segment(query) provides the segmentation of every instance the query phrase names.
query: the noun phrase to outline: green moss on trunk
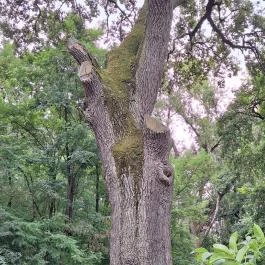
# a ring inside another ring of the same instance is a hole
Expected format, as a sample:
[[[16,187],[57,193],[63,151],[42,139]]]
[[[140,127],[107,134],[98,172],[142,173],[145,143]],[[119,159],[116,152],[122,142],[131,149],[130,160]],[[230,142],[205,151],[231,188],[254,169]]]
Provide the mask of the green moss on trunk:
[[[135,131],[121,138],[122,139],[113,146],[113,154],[117,171],[118,177],[120,182],[124,181],[123,176],[127,176],[129,175],[133,178],[134,194],[135,194],[134,198],[134,202],[137,210],[138,210],[138,205],[140,196],[140,192],[141,182],[143,174],[143,164],[144,160],[143,147],[143,138],[141,130],[135,130]]]
[[[124,138],[126,134],[127,136],[132,134],[131,133],[135,128],[134,121],[129,110],[130,96],[131,92],[135,89],[135,71],[134,69],[138,52],[144,37],[145,19],[144,12],[141,11],[138,19],[133,29],[120,46],[112,50],[108,55],[108,64],[107,69],[101,71],[100,76],[102,77],[104,85],[104,94],[106,105],[109,111],[111,120],[114,128],[114,134],[120,138]]]
[[[112,150],[119,178],[121,182],[123,174],[129,174],[133,177],[135,192],[135,203],[138,204],[138,197],[140,189],[141,180],[143,173],[143,141],[142,132],[137,129],[134,119],[129,109],[131,92],[135,89],[135,70],[138,58],[142,48],[142,44],[144,37],[146,8],[144,7],[140,12],[139,17],[133,29],[120,46],[109,52],[108,59],[107,69],[102,70],[100,74],[103,80],[104,85],[104,94],[106,105],[110,114],[110,118],[113,126],[115,135],[119,140],[113,147]]]

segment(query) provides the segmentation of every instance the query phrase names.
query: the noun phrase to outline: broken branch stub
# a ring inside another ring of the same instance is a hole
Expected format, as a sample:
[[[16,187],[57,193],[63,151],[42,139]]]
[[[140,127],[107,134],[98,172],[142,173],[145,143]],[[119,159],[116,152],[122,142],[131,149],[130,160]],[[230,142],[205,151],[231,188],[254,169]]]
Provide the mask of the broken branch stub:
[[[82,82],[87,82],[91,81],[92,77],[92,68],[93,70],[92,63],[89,61],[86,61],[82,62],[80,67],[78,71],[78,75],[79,77]]]
[[[161,122],[154,118],[149,115],[145,115],[144,118],[146,127],[150,130],[155,133],[164,133],[170,130],[169,129],[169,128],[162,124]]]

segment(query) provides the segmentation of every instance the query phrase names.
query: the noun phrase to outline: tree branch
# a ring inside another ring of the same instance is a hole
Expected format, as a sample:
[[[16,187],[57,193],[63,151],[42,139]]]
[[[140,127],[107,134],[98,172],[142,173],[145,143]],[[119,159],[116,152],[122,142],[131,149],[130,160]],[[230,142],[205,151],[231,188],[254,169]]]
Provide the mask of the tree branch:
[[[234,49],[240,49],[241,51],[245,50],[249,50],[253,52],[261,67],[264,68],[264,63],[263,63],[259,52],[257,48],[254,44],[250,42],[245,40],[245,35],[246,37],[249,33],[244,34],[242,37],[242,44],[237,44],[228,39],[218,26],[217,26],[212,18],[212,13],[214,5],[215,6],[217,6],[219,18],[220,23],[222,23],[226,20],[227,16],[226,18],[221,18],[220,12],[221,10],[221,6],[222,2],[217,2],[214,0],[209,0],[206,6],[206,10],[204,14],[200,19],[196,26],[195,27],[191,32],[181,35],[178,39],[180,39],[188,35],[190,38],[191,43],[193,39],[201,27],[204,21],[207,20],[215,33],[220,37],[223,43]],[[173,2],[182,2],[181,0],[177,0]],[[236,9],[237,10],[232,10],[231,14],[232,13],[238,10]]]
[[[103,84],[101,83],[101,79],[96,70],[98,68],[98,64],[94,58],[84,46],[74,39],[69,39],[68,42],[67,47],[70,53],[78,63],[80,67],[78,71],[78,75],[81,81],[84,88],[85,96],[85,103],[84,108],[87,120],[89,120],[89,115],[91,116],[99,100],[102,100],[101,96],[103,92]]]
[[[33,207],[35,207],[36,212],[38,213],[39,217],[41,217],[41,215],[38,204],[37,204],[35,196],[35,193],[32,188],[27,176],[26,172],[19,166],[17,167],[19,171],[23,174],[25,180],[30,194],[32,199]]]
[[[84,88],[85,94],[85,104],[83,110],[85,118],[89,125],[93,129],[99,150],[100,155],[103,162],[105,176],[109,193],[111,194],[111,190],[113,189],[113,177],[115,174],[115,165],[112,153],[112,147],[115,141],[115,138],[112,124],[110,118],[110,114],[106,105],[104,94],[104,85],[97,71],[98,66],[95,60],[89,52],[79,43],[76,40],[70,39],[67,46],[70,53],[78,63],[80,67],[78,74]]]
[[[128,16],[125,12],[125,11],[121,9],[121,8],[117,3],[117,1],[113,0],[106,0],[109,2],[115,5],[113,6],[118,9],[124,17],[130,24],[132,27],[133,25],[133,24],[129,17]]]
[[[220,145],[222,138],[220,138],[215,145],[210,148],[210,153],[211,153]]]
[[[215,1],[213,0],[209,0],[207,4],[205,13],[204,14],[200,19],[197,24],[192,31],[186,34],[184,34],[178,38],[182,38],[188,35],[190,38],[190,42],[194,38],[198,31],[201,27],[203,23],[211,13],[214,5],[215,5]]]
[[[173,170],[172,166],[168,162],[168,157],[170,152],[172,140],[169,128],[161,123],[161,122],[152,117],[148,115],[145,115],[144,120],[145,127],[144,130],[144,149],[145,157],[148,157],[158,165],[159,171],[158,178],[161,182],[167,186],[171,186],[173,179]],[[144,161],[147,162],[149,161]]]
[[[172,138],[172,146],[174,153],[174,157],[176,158],[180,155],[174,140]]]
[[[251,105],[251,110],[255,117],[262,119],[260,120],[265,120],[265,117],[259,113],[256,109],[259,105],[260,103],[257,99],[255,102],[254,100],[252,107]]]
[[[213,20],[211,16],[209,15],[207,18],[207,19],[209,22],[212,28],[217,34],[221,39],[223,42],[224,43],[231,47],[231,48],[244,49],[248,49],[253,50],[253,47],[246,45],[241,45],[235,44],[231,41],[225,37],[225,36],[222,32],[216,25]]]
[[[203,241],[205,240],[205,239],[208,235],[211,230],[212,227],[215,221],[220,207],[220,203],[222,198],[224,194],[222,194],[218,192],[217,195],[216,203],[214,212],[211,219],[210,223],[205,233],[204,234],[202,242]]]
[[[171,24],[173,12],[172,0],[149,0],[147,5],[145,34],[141,52],[140,55],[138,67],[136,73],[136,90],[135,97],[136,117],[139,123],[143,125],[143,118],[145,114],[150,114],[152,113],[157,96],[158,90],[160,86],[164,68],[164,63],[166,58],[168,43],[169,41]]]

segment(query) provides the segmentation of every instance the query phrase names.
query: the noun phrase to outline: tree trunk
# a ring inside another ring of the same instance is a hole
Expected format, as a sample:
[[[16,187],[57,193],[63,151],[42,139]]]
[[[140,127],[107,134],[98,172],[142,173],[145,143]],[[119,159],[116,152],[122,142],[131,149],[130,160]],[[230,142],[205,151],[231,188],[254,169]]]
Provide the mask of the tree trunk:
[[[67,218],[67,221],[71,222],[73,219],[73,205],[75,189],[76,183],[74,174],[72,174],[71,166],[69,165],[67,165],[67,200],[66,205],[65,214]]]
[[[11,208],[12,207],[13,193],[12,180],[10,172],[9,174],[8,181],[10,193],[9,198],[7,205],[7,207]]]
[[[96,198],[95,205],[95,209],[98,214],[99,211],[99,202],[100,198],[99,189],[99,184],[100,172],[99,167],[100,167],[98,163],[96,166],[96,170],[95,168],[96,172]]]
[[[173,8],[173,0],[150,0],[145,3],[131,32],[119,47],[109,52],[107,69],[99,69],[95,61],[83,45],[72,39],[68,43],[68,49],[80,66],[78,74],[83,85],[85,94],[84,111],[85,119],[94,131],[104,169],[105,179],[109,198],[112,210],[112,225],[110,243],[110,265],[172,265],[171,258],[170,233],[170,214],[173,180],[172,169],[168,162],[171,140],[169,129],[151,116],[155,104],[163,73],[170,32]],[[180,3],[182,1],[174,1],[174,5]]]
[[[29,192],[31,196],[32,202],[32,220],[35,220],[36,216],[36,214],[38,214],[40,218],[41,216],[41,215],[38,205],[36,201],[35,195],[33,190],[32,187],[33,182],[31,178],[31,182],[30,184],[30,180],[29,180],[27,175],[21,167],[18,167],[18,168],[23,175],[28,188]]]
[[[75,175],[72,169],[72,166],[70,156],[70,151],[68,139],[66,139],[65,149],[66,161],[66,166],[67,186],[67,190],[66,205],[65,214],[67,218],[67,222],[71,222],[73,218],[73,205],[75,190],[76,184],[76,180]],[[67,133],[68,119],[68,110],[66,106],[64,109],[64,116],[66,127],[66,131]]]
[[[56,199],[53,195],[50,199],[48,209],[49,213],[49,217],[50,219],[55,215],[56,211]],[[54,165],[49,168],[49,174],[51,177],[50,181],[51,180],[54,184],[56,180],[56,166]]]

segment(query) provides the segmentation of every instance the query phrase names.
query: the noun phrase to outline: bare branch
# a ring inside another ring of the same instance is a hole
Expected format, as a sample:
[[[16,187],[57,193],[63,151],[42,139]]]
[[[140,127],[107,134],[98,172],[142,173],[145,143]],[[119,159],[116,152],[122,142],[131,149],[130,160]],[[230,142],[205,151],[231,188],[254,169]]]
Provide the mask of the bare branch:
[[[187,125],[189,125],[192,130],[195,134],[199,141],[201,137],[201,136],[197,129],[192,123],[186,115],[182,114],[179,115],[183,118],[183,119]]]
[[[205,233],[204,234],[203,242],[204,240],[208,235],[211,230],[212,227],[215,221],[220,207],[220,203],[223,196],[224,195],[218,192],[217,195],[215,209],[213,214],[209,225]]]
[[[112,153],[112,147],[115,141],[115,137],[113,132],[113,128],[104,98],[104,93],[102,80],[96,70],[98,68],[97,64],[95,60],[89,52],[85,48],[85,47],[73,39],[70,39],[67,46],[70,53],[79,64],[80,65],[79,74],[80,79],[84,88],[85,96],[85,104],[83,107],[83,111],[86,121],[94,131],[101,158],[104,163],[104,170],[109,190],[109,192],[112,188],[111,179],[115,174],[113,170],[115,169]]]
[[[210,151],[211,153],[220,145],[222,138],[220,138],[215,145],[210,148]]]
[[[201,18],[195,27],[192,31],[193,32],[189,32],[190,41],[192,41],[192,40],[195,36],[198,31],[201,27],[203,23],[207,18],[207,13],[205,13],[204,16],[201,17]]]
[[[91,62],[91,63],[94,67],[99,68],[99,66],[96,60],[89,52],[84,46],[75,39],[73,38],[71,38],[68,40],[67,47],[70,53],[81,66],[82,62],[87,61]]]
[[[253,47],[246,45],[241,45],[235,44],[231,41],[225,37],[225,36],[222,32],[216,25],[213,20],[211,16],[209,15],[207,18],[207,19],[209,22],[212,28],[217,34],[221,39],[223,42],[224,43],[228,45],[232,48],[243,49],[248,49],[253,50]]]
[[[130,26],[133,26],[133,24],[129,17],[128,16],[125,12],[125,11],[121,9],[121,8],[117,3],[117,1],[113,0],[109,0],[107,1],[113,4],[114,4],[115,8],[117,8],[128,22],[132,25]]]
[[[215,5],[215,1],[213,0],[209,0],[207,4],[205,13],[204,14],[200,19],[192,31],[188,33],[186,33],[180,36],[179,39],[180,39],[188,35],[190,38],[191,43],[193,39],[201,27],[203,23],[211,13],[214,5]]]
[[[172,138],[172,146],[174,153],[174,157],[176,158],[180,155],[174,140]]]

